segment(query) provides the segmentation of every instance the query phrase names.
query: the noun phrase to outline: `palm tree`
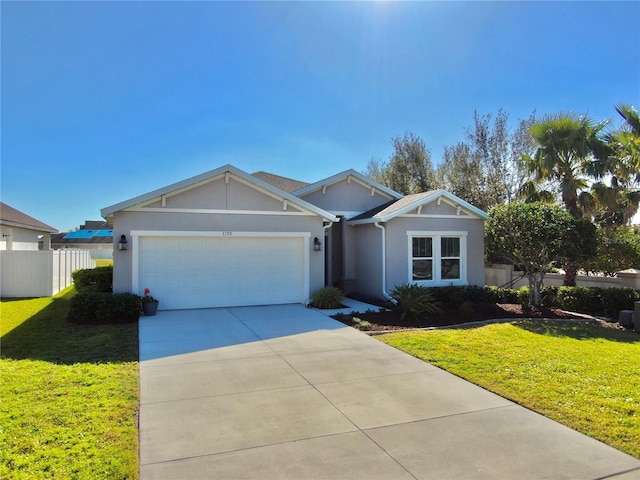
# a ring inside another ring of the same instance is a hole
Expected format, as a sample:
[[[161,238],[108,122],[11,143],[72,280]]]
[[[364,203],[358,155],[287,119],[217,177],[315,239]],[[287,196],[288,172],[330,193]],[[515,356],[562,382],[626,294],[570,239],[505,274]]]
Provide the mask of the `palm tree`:
[[[532,125],[531,132],[537,146],[534,156],[523,156],[530,171],[535,174],[536,183],[547,182],[560,196],[564,205],[571,214],[578,219],[593,210],[595,202],[588,190],[589,185],[588,178],[602,176],[605,171],[610,152],[606,142],[601,139],[601,132],[608,122],[595,123],[586,116],[578,116],[568,112],[544,117]],[[564,285],[575,285],[575,277],[577,273],[577,263],[575,259],[566,259]]]
[[[561,196],[562,202],[570,213],[577,217],[584,216],[579,201],[581,191],[586,191],[588,187],[588,177],[603,175],[609,150],[606,143],[600,138],[600,132],[608,122],[594,123],[589,117],[563,113],[544,117],[531,127],[531,133],[537,145],[534,157],[524,156],[525,161],[530,171],[534,173],[537,182],[549,181]]]
[[[633,106],[621,103],[614,107],[623,119],[624,123],[620,128],[609,133],[605,137],[609,150],[609,155],[605,167],[607,176],[610,180],[610,185],[600,182],[594,184],[591,189],[599,208],[595,217],[596,222],[607,228],[628,224],[638,210],[640,203],[640,190],[633,188],[640,185],[640,116]]]
[[[609,133],[606,137],[611,153],[609,160],[608,168],[611,174],[617,177],[618,181],[625,185],[636,183],[640,183],[640,115],[634,107],[624,103],[620,103],[614,107],[624,121],[623,125],[619,129]]]

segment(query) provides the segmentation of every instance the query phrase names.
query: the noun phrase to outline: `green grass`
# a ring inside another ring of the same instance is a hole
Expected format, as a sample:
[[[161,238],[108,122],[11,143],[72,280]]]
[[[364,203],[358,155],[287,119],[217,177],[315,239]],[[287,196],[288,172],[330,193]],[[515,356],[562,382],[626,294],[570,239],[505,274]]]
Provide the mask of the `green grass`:
[[[99,267],[113,265],[113,259],[95,259],[96,267]]]
[[[72,287],[53,298],[2,300],[0,306],[1,355],[0,360],[0,478],[7,479],[133,479],[138,477],[137,427],[138,392],[138,375],[137,324],[117,325],[74,325],[66,322],[69,301],[76,291]]]
[[[594,324],[541,321],[523,321],[465,328],[402,332],[383,335],[376,338],[581,432],[640,459],[640,334]]]

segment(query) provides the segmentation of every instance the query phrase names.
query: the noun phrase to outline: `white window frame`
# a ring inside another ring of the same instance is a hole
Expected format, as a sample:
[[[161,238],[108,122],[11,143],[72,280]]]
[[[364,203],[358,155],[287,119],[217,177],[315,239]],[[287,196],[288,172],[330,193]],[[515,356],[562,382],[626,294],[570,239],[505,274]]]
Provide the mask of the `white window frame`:
[[[426,286],[461,286],[468,285],[467,272],[467,244],[468,232],[464,231],[407,231],[408,243],[407,255],[408,259],[408,283]],[[413,280],[413,237],[427,237],[432,238],[432,258],[433,278],[430,280]],[[441,250],[441,238],[460,238],[460,279],[441,279],[441,263],[442,259]]]

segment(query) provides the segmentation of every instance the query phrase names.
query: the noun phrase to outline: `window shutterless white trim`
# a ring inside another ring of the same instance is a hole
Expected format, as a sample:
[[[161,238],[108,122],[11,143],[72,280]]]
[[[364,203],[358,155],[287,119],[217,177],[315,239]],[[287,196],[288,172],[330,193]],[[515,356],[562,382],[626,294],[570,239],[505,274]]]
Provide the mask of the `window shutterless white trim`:
[[[309,264],[309,252],[314,247],[310,245],[311,240],[311,236],[310,232],[254,232],[232,231],[166,231],[132,230],[130,233],[130,238],[132,261],[132,291],[137,293],[140,289],[139,280],[139,253],[140,238],[149,237],[204,237],[243,238],[251,237],[256,238],[299,238],[303,239],[306,246],[303,250],[303,293],[300,303],[304,303],[310,297]]]
[[[427,286],[436,286],[467,285],[467,242],[468,232],[464,231],[407,231],[408,243],[408,283],[417,284]],[[432,238],[432,260],[433,276],[432,280],[417,281],[413,279],[413,237]],[[460,238],[460,279],[441,279],[441,262],[443,259],[441,249],[441,238]]]

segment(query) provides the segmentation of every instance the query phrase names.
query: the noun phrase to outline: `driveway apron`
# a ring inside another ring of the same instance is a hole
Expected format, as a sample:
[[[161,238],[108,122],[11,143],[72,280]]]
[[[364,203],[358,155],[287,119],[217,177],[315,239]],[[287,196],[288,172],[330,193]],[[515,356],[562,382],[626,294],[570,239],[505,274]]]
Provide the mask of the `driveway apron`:
[[[640,479],[640,461],[367,336],[316,311],[299,305],[285,305],[160,312],[140,320],[140,476],[144,479],[543,479]]]

